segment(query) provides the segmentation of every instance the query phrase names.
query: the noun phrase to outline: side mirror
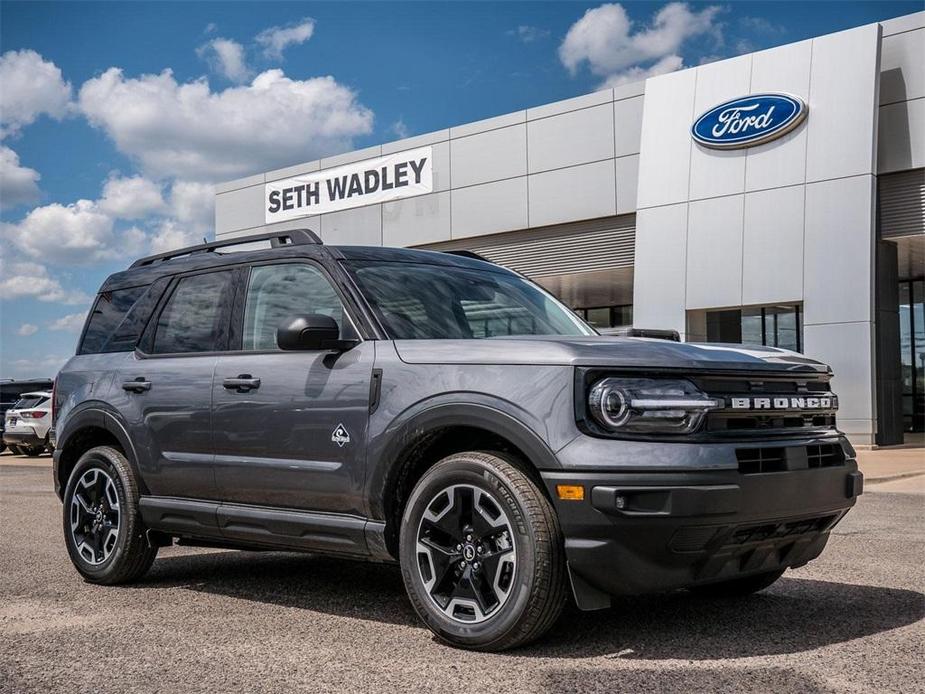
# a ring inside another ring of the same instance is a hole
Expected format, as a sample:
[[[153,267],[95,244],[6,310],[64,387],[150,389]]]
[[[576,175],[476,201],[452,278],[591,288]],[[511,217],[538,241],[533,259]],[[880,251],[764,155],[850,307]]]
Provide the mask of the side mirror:
[[[277,330],[277,344],[280,349],[289,351],[298,350],[343,350],[348,349],[354,345],[356,341],[346,341],[340,340],[340,330],[338,324],[332,317],[321,314],[309,314],[291,318],[285,321]]]

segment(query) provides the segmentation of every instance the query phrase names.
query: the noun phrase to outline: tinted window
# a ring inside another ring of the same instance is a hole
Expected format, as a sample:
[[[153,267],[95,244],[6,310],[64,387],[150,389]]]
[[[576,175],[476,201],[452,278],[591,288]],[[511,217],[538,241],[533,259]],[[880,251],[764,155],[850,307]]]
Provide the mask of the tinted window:
[[[226,327],[223,323],[226,312],[224,308],[230,301],[232,272],[221,271],[182,278],[159,316],[155,330],[153,353],[180,353],[216,351],[221,348]]]
[[[79,350],[79,354],[90,354],[105,351],[106,344],[126,315],[139,298],[145,293],[147,287],[142,286],[125,289],[100,293],[95,303],[89,318],[87,327]]]
[[[316,267],[304,263],[294,264],[284,264],[256,267],[251,270],[245,308],[243,343],[243,350],[268,350],[277,349],[276,330],[289,318],[308,314],[320,314],[331,316],[344,330],[343,307],[337,294],[323,273]]]
[[[36,396],[25,396],[19,400],[13,405],[12,409],[17,410],[34,408],[48,401],[48,397]]]
[[[406,263],[354,262],[348,264],[366,298],[373,307],[392,339],[458,339],[521,335],[590,335],[594,333],[554,298],[535,285],[514,274],[466,268]]]

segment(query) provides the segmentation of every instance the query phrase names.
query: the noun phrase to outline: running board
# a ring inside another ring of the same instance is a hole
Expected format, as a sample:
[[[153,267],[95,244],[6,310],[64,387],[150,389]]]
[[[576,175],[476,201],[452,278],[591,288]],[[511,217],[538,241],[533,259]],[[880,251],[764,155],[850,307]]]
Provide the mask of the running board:
[[[345,514],[323,513],[292,509],[284,509],[167,497],[142,496],[138,503],[143,522],[149,529],[174,536],[196,538],[291,550],[369,557],[371,553],[367,543],[367,519]]]

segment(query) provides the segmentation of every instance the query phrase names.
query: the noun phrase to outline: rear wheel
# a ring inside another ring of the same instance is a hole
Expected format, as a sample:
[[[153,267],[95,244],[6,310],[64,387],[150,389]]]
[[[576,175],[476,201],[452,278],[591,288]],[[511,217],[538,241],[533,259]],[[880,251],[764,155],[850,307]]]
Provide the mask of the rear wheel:
[[[419,616],[442,641],[464,648],[498,651],[525,644],[541,636],[558,618],[566,598],[565,556],[555,510],[533,481],[510,461],[493,453],[467,452],[449,456],[428,471],[415,487],[405,511],[401,527],[400,552],[403,579],[410,599]]]
[[[76,569],[89,583],[114,584],[133,581],[145,573],[150,567],[157,553],[157,547],[149,546],[138,510],[138,485],[130,465],[122,452],[112,447],[102,446],[90,450],[82,455],[71,474],[64,494],[63,526],[67,550]]]
[[[691,592],[705,597],[722,598],[732,598],[746,596],[768,588],[783,575],[784,569],[769,572],[712,584],[703,585],[690,588]]]

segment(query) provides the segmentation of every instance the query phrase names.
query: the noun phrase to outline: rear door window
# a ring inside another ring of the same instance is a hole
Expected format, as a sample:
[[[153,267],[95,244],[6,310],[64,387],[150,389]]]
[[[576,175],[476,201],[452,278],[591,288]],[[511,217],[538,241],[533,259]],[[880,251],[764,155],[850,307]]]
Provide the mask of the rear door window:
[[[147,286],[141,286],[124,289],[99,293],[91,312],[78,354],[93,354],[103,352],[109,339],[135,303],[147,291]]]
[[[233,271],[227,270],[188,276],[180,279],[157,321],[154,334],[153,353],[160,354],[211,352],[224,350],[227,341],[228,323],[233,296],[232,287]]]

